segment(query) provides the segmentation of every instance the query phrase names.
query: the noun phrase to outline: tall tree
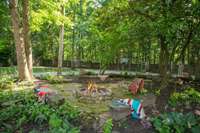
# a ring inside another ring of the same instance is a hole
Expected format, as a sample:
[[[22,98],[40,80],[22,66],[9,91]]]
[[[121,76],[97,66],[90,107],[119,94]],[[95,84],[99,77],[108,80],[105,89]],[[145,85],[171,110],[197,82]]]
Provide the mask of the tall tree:
[[[22,23],[23,21],[23,35],[25,47],[26,58],[29,71],[31,77],[33,77],[32,70],[32,48],[30,40],[29,22],[29,0],[23,0],[23,8],[22,13],[23,19]]]
[[[58,74],[61,74],[61,70],[63,62],[63,54],[64,50],[63,52],[64,48],[64,23],[63,21],[60,27],[60,41],[59,46],[58,61]],[[64,17],[65,15],[65,9],[64,5],[61,5],[61,13]]]
[[[26,80],[30,81],[32,80],[32,76],[29,71],[28,66],[27,60],[26,57],[26,53],[24,40],[22,31],[20,29],[20,22],[19,15],[17,7],[18,7],[18,1],[16,0],[11,0],[8,2],[10,2],[9,4],[11,12],[11,17],[13,29],[15,43],[17,56],[17,61],[19,77],[20,80]]]

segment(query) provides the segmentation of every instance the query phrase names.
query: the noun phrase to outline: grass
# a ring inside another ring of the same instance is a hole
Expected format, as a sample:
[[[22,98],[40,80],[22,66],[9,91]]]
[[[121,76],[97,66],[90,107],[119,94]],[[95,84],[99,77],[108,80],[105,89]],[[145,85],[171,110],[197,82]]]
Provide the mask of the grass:
[[[11,75],[16,76],[18,72],[17,71],[17,67],[13,66],[15,67],[0,67],[0,75]],[[33,73],[37,73],[50,72],[57,72],[57,68],[55,67],[33,67]],[[68,74],[66,75],[71,75],[79,73],[80,72],[76,69],[73,70],[69,68],[62,68],[62,72],[64,72]]]
[[[16,75],[17,73],[17,68],[15,67],[0,67],[0,75]]]
[[[16,77],[17,73],[17,67],[15,66],[11,66],[13,67],[0,67],[0,75],[15,75]],[[48,67],[37,66],[33,67],[33,73],[37,73],[50,72],[57,72],[58,67]],[[64,67],[62,68],[62,72],[63,72],[67,75],[79,75],[80,71],[80,69],[74,69]],[[117,74],[121,75],[120,74],[124,75],[124,73],[125,73],[130,76],[131,75],[135,75],[135,73],[130,71],[118,71],[108,70],[107,69],[106,74]],[[97,75],[99,74],[99,70],[97,69],[84,69],[88,75]]]

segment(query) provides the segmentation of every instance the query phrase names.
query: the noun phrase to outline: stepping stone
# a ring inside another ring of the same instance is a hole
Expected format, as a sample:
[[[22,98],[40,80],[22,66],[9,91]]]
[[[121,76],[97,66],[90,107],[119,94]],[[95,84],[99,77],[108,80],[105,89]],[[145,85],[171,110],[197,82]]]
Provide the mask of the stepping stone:
[[[142,96],[137,97],[139,98],[137,99],[141,99],[143,107],[150,106],[155,106],[156,98],[157,97],[153,94],[146,94]]]
[[[62,105],[63,104],[65,100],[64,97],[57,94],[53,95],[49,95],[48,98],[47,104],[48,103],[51,105]]]
[[[93,122],[93,127],[96,131],[97,130],[98,133],[103,133],[103,128],[105,123],[108,119],[112,117],[112,116],[110,112],[108,112],[101,114],[99,117],[99,118],[98,122],[94,123]]]
[[[122,104],[121,105],[118,101],[117,103],[117,100],[113,100],[111,106],[110,104],[110,109],[112,117],[112,118],[114,121],[118,121],[123,119],[127,117],[130,111],[130,107],[126,105]]]
[[[112,133],[121,133],[118,131],[112,131]]]

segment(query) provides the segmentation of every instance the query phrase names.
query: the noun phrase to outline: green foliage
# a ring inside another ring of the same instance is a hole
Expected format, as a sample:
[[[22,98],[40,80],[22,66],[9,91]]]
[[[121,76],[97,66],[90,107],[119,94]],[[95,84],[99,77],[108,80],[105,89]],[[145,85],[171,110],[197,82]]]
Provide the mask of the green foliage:
[[[144,95],[148,93],[148,90],[144,88],[138,92],[140,93],[138,94]]]
[[[111,117],[110,119],[107,119],[103,126],[103,133],[112,133],[112,129],[113,125]]]
[[[65,116],[68,120],[72,120],[77,118],[78,117],[80,112],[79,112],[78,108],[73,107],[73,106],[68,103],[66,103],[64,104],[58,108],[58,111],[60,115]]]
[[[153,93],[157,96],[161,95],[160,94],[160,90],[161,92],[160,88],[155,88],[154,90],[153,88]]]
[[[187,132],[196,133],[200,131],[200,123],[199,125],[200,120],[199,118],[195,116],[191,113],[185,114],[175,112],[171,112],[171,113],[162,114],[158,116],[151,119],[152,122],[154,127],[155,127],[156,131],[160,133],[172,133],[170,132],[182,133]]]
[[[156,89],[155,92],[156,96],[159,96],[160,94],[160,89]]]
[[[7,66],[12,64],[11,59],[16,58],[14,57],[15,53],[13,53],[14,49],[13,40],[11,40],[11,34],[12,36],[11,28],[11,24],[10,26],[11,20],[9,16],[10,14],[9,6],[7,5],[7,1],[3,0],[1,1],[0,2],[0,19],[4,21],[1,21],[0,24],[0,66]]]
[[[43,0],[39,1],[35,0],[31,0],[31,6],[33,10],[31,10],[31,18],[34,18],[32,19],[31,20],[31,30],[34,31],[40,31],[44,24],[48,24],[61,25],[64,20],[64,22],[66,25],[70,25],[70,19],[67,17],[62,15],[60,11],[60,8],[61,4],[66,4],[61,1],[54,2],[53,0],[47,0],[49,1]]]
[[[165,50],[169,59],[169,62],[176,64],[182,58],[186,57],[186,52],[188,55],[188,64],[198,64],[199,57],[200,29],[199,21],[200,7],[199,0],[175,0],[165,0],[161,1],[157,0],[140,1],[134,0],[126,1],[128,0],[69,0],[65,1],[45,0],[30,0],[30,20],[31,40],[34,58],[34,64],[41,65],[46,65],[57,66],[58,47],[60,30],[60,25],[64,23],[65,25],[64,46],[64,60],[74,60],[89,61],[93,63],[100,63],[100,67],[102,74],[106,70],[111,63],[120,64],[120,58],[128,58],[131,63],[141,64],[146,61],[150,64],[158,64],[159,60],[160,48],[160,36],[163,36],[166,48]],[[14,41],[12,33],[11,21],[9,11],[9,2],[4,0],[0,2],[0,29],[0,65],[16,65]],[[65,9],[65,16],[60,13],[61,5],[64,5]],[[19,1],[18,7],[20,16],[22,6]],[[139,70],[139,65],[136,69]],[[190,50],[187,52],[188,47]]]
[[[50,130],[48,131],[53,133],[53,132],[57,131],[62,133],[71,132],[79,132],[79,129],[74,127],[71,123],[74,120],[78,118],[79,114],[78,109],[74,108],[74,107],[67,103],[65,103],[62,105],[58,107],[52,107],[46,104],[42,104],[37,102],[36,98],[33,94],[33,92],[27,92],[21,91],[19,92],[1,92],[0,95],[0,130],[4,132],[14,132],[18,130],[23,130],[23,126],[26,125],[36,125],[41,128],[48,128],[44,130]]]
[[[62,120],[58,118],[56,114],[52,114],[50,117],[49,123],[50,127],[55,128],[59,128],[61,126],[62,122]]]
[[[189,88],[184,91],[179,93],[177,92],[174,93],[170,96],[169,103],[171,106],[176,106],[178,104],[183,104],[187,103],[190,104],[194,103],[196,104],[200,104],[200,92],[196,90],[193,88]]]
[[[84,74],[87,75],[96,75],[96,73],[92,71],[88,71]]]
[[[14,75],[12,74],[16,75],[17,73],[17,68],[15,67],[0,67],[0,73],[2,77],[8,75]]]
[[[2,89],[3,90],[7,90],[5,89],[11,90],[12,89],[14,85],[14,81],[12,77],[8,76],[2,76],[4,77],[0,78],[0,91]]]

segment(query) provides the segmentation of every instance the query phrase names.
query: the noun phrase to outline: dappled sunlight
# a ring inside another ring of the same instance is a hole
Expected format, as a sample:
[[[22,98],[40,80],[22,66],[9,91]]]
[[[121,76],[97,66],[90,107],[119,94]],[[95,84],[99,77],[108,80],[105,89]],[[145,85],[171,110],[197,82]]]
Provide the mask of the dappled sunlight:
[[[0,132],[5,133],[99,133],[151,133],[155,132],[162,133],[170,133],[172,132],[183,133],[187,132],[196,133],[200,132],[200,55],[200,0],[20,0],[0,0],[0,122]]]

